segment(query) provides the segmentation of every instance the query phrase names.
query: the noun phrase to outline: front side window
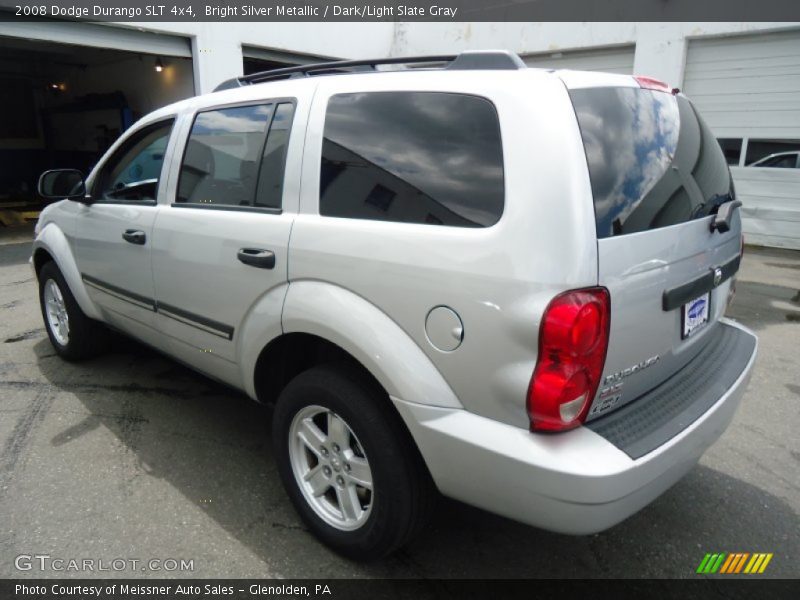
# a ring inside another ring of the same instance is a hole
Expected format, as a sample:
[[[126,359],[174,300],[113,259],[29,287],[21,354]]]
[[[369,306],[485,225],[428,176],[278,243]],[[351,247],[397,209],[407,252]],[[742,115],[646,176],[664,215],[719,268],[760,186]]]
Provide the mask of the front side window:
[[[156,200],[158,187],[167,145],[173,122],[170,120],[146,127],[126,141],[106,163],[101,170],[94,188],[93,196],[99,201],[139,201],[152,202]]]
[[[476,96],[448,93],[422,92],[373,92],[334,95],[329,101],[326,115],[321,162],[320,193],[320,214],[326,216],[464,227],[488,227],[499,221],[504,205],[504,184],[502,146],[497,113],[492,103]]]
[[[199,113],[194,122],[187,145],[181,168],[176,202],[189,204],[279,208],[281,204],[284,162],[294,106],[286,102],[276,105],[271,104],[225,108]]]

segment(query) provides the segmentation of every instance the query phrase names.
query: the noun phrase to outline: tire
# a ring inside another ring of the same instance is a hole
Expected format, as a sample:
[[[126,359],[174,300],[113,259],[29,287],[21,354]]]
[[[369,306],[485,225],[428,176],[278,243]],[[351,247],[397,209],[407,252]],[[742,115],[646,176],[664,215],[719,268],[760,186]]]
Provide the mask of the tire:
[[[404,425],[385,397],[385,392],[354,369],[337,365],[323,365],[308,370],[295,377],[284,389],[277,400],[272,420],[272,443],[280,476],[294,507],[311,531],[324,543],[341,554],[357,560],[372,560],[383,557],[408,542],[423,527],[433,510],[437,493],[425,465]],[[357,483],[371,481],[371,490]]]
[[[50,261],[43,266],[38,274],[40,307],[48,336],[57,354],[67,360],[74,361],[96,356],[106,347],[107,331],[102,324],[86,316],[79,306],[55,262]],[[47,313],[52,313],[52,319]]]

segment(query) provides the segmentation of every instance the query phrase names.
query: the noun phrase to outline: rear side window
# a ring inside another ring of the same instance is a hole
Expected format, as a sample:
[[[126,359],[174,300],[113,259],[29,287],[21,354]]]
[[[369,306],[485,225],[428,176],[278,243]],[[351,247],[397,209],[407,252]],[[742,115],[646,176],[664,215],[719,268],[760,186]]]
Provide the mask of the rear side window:
[[[497,113],[492,103],[485,99],[470,95],[424,92],[375,92],[334,95],[328,102],[321,161],[320,197],[320,213],[326,216],[464,227],[488,227],[497,222],[503,213],[504,193],[502,148]]]
[[[712,214],[722,202],[732,199],[733,189],[725,155],[715,137],[686,98],[662,92],[635,88],[590,88],[569,91],[577,115],[588,163],[594,200],[598,239],[649,230],[681,223]]]
[[[272,208],[280,208],[286,150],[294,107],[289,102],[276,105],[270,104],[226,108],[198,113],[192,128],[181,167],[176,202],[190,204]]]

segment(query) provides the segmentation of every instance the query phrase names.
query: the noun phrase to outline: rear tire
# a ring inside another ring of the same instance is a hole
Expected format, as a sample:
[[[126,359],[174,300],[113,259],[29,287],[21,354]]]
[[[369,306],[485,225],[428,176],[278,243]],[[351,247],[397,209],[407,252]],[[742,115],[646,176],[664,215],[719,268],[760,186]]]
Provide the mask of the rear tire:
[[[432,512],[437,493],[425,466],[400,418],[387,403],[385,392],[358,372],[345,366],[323,365],[305,371],[293,379],[282,392],[276,404],[272,424],[272,441],[279,473],[292,503],[307,526],[322,542],[343,555],[358,560],[378,559],[402,546],[421,530]]]
[[[98,354],[105,348],[108,332],[102,324],[86,316],[79,306],[55,262],[46,262],[38,273],[40,304],[46,331],[55,350],[62,358],[72,361],[84,359]]]

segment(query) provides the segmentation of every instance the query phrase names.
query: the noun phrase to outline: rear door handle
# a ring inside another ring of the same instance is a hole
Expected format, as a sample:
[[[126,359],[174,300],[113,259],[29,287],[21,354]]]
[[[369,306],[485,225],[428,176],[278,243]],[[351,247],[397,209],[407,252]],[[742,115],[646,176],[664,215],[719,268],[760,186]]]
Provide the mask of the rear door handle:
[[[275,256],[273,252],[268,250],[255,248],[242,248],[238,251],[237,256],[238,260],[245,264],[259,268],[272,269],[275,265]]]
[[[140,245],[144,245],[146,241],[146,236],[145,232],[139,230],[127,229],[122,235],[123,239],[128,242],[133,244]]]

